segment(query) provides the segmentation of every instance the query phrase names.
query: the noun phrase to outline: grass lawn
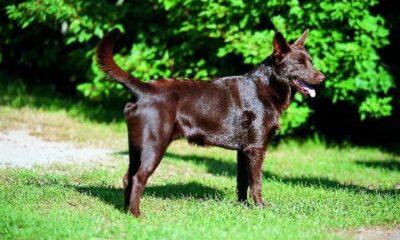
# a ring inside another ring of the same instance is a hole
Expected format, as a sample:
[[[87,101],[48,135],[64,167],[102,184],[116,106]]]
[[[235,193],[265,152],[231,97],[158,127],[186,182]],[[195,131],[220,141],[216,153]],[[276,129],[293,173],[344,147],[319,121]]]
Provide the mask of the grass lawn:
[[[156,172],[150,179],[141,202],[143,217],[135,220],[123,209],[122,178],[127,166],[125,125],[116,123],[108,125],[79,119],[61,111],[48,112],[29,108],[16,109],[0,105],[0,131],[23,128],[42,138],[58,141],[72,141],[79,146],[106,146],[114,151],[112,163],[86,166],[78,165],[62,165],[38,166],[32,169],[0,169],[0,239],[58,239],[62,238],[79,239],[229,239],[331,239],[349,238],[343,232],[361,227],[378,226],[392,227],[400,222],[400,155],[374,148],[347,146],[337,147],[309,141],[302,143],[291,141],[270,148],[264,163],[263,174],[263,197],[270,207],[263,209],[243,206],[235,202],[235,153],[217,148],[202,148],[191,146],[182,140],[172,144]]]

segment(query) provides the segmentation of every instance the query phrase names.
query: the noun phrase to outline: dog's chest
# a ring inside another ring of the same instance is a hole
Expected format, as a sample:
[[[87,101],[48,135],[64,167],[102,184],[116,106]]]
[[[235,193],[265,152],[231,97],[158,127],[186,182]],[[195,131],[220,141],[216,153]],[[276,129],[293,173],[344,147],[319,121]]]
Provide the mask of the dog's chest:
[[[279,115],[277,112],[266,111],[255,114],[251,111],[243,111],[243,112],[240,124],[240,128],[242,129],[241,138],[241,146],[251,146],[264,147],[269,143],[272,138],[276,134],[280,127],[279,120]]]

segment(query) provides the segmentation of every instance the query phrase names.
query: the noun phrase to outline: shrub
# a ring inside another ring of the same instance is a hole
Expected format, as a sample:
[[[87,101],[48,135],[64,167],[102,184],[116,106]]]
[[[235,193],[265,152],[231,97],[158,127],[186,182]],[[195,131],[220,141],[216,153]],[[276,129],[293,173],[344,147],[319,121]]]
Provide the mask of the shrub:
[[[108,1],[56,0],[26,0],[16,4],[6,0],[4,4],[11,27],[24,29],[30,31],[35,28],[45,27],[64,34],[60,44],[66,46],[75,46],[69,53],[72,59],[84,60],[92,65],[85,73],[78,76],[82,82],[77,89],[90,98],[103,98],[110,95],[126,96],[122,89],[104,80],[104,76],[95,65],[94,48],[97,41],[111,28],[118,27],[125,32],[124,39],[119,43],[121,47],[116,61],[133,75],[146,81],[150,79],[168,77],[182,77],[206,80],[217,76],[241,74],[271,54],[273,33],[278,29],[290,40],[294,40],[308,27],[311,31],[306,45],[313,58],[314,65],[328,77],[321,97],[337,101],[346,101],[357,106],[361,119],[390,116],[392,108],[391,104],[392,98],[387,92],[394,86],[391,76],[381,63],[377,50],[388,43],[388,30],[382,17],[373,15],[369,9],[378,2],[361,0],[345,1],[324,0],[319,2],[294,0],[286,1],[275,0],[265,1],[256,0],[246,4],[243,0],[223,1],[174,0],[142,1],[127,2],[122,1],[112,4]],[[301,96],[297,96],[283,120],[281,133],[286,134],[306,123],[311,110]],[[13,43],[1,43],[4,47]]]

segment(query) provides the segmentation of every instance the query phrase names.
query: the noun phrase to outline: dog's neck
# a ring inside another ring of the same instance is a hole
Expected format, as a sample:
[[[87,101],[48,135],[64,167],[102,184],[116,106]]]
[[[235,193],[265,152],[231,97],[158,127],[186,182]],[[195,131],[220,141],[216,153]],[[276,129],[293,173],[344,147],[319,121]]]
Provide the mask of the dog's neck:
[[[281,77],[274,71],[273,66],[272,57],[268,57],[259,65],[250,72],[249,71],[248,76],[256,83],[259,96],[266,106],[275,107],[279,114],[280,114],[287,109],[292,99],[291,87],[288,80]]]

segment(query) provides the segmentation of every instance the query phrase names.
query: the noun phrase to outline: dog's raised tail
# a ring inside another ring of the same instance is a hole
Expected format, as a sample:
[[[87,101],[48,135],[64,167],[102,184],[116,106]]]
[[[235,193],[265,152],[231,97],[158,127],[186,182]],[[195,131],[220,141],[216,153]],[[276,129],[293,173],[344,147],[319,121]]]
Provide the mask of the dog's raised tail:
[[[118,29],[114,29],[105,35],[102,39],[97,46],[97,61],[100,68],[104,71],[106,75],[121,84],[137,97],[149,91],[150,86],[142,82],[138,79],[133,77],[127,72],[121,69],[116,63],[113,58],[113,49],[115,41],[120,37],[121,33]]]

